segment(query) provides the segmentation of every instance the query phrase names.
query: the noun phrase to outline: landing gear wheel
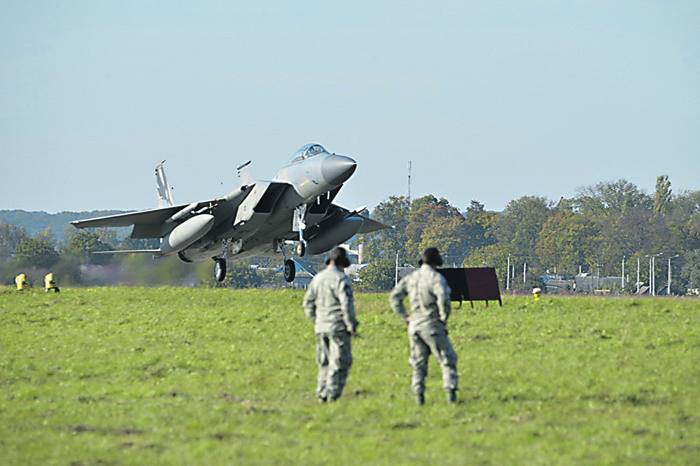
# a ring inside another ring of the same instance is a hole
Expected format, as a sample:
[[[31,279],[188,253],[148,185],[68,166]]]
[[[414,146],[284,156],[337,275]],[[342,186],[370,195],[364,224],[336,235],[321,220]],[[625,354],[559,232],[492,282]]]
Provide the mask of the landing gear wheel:
[[[300,241],[300,242],[296,244],[295,249],[296,254],[300,257],[302,257],[305,255],[306,251],[306,247],[305,243]]]
[[[290,259],[286,259],[284,263],[284,278],[286,282],[290,283],[294,280],[296,272],[296,267],[294,261]]]
[[[215,277],[218,282],[222,282],[225,278],[226,274],[226,261],[225,259],[217,258],[219,259],[215,259]]]

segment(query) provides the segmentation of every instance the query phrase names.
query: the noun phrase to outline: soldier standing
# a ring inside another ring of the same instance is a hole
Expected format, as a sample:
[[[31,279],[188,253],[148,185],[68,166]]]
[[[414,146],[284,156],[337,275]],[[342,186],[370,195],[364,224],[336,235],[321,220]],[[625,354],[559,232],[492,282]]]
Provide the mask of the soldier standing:
[[[412,390],[419,405],[423,405],[425,401],[425,378],[428,372],[428,359],[431,352],[441,367],[443,378],[443,386],[447,394],[448,403],[455,403],[458,388],[457,357],[448,335],[446,324],[451,312],[450,289],[445,279],[435,269],[443,263],[438,250],[434,248],[428,248],[421,254],[420,269],[401,280],[390,296],[390,301],[393,311],[408,325],[410,348],[409,362],[412,368]],[[409,295],[411,315],[407,315],[402,299]]]
[[[343,269],[351,265],[345,249],[338,247],[331,251],[327,263],[328,267],[313,278],[305,295],[303,305],[306,316],[314,320],[317,339],[316,357],[319,369],[316,391],[316,396],[323,402],[336,400],[341,396],[352,361],[351,338],[355,333],[358,326],[355,313],[352,286]]]

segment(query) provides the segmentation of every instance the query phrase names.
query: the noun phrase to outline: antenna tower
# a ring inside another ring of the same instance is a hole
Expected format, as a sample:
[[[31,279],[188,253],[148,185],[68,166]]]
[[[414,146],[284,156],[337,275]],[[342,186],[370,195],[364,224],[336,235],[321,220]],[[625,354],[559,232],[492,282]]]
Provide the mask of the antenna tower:
[[[410,160],[408,163],[408,198],[410,202],[411,196],[411,177],[412,163]]]

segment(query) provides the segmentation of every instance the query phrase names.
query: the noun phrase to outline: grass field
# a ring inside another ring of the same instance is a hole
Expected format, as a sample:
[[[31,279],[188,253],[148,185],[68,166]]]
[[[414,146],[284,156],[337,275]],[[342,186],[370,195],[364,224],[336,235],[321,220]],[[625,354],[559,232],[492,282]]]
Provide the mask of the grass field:
[[[437,365],[431,360],[426,406],[417,407],[409,390],[408,344],[404,327],[389,310],[387,294],[357,294],[356,304],[361,327],[353,348],[355,360],[344,395],[337,403],[318,405],[313,395],[316,372],[312,323],[303,317],[300,291],[115,288],[65,289],[58,295],[35,290],[23,293],[0,287],[0,465],[41,465],[428,464],[452,465],[551,464],[700,464],[700,301],[668,299],[548,298],[536,303],[529,297],[505,297],[503,307],[478,305],[456,309],[448,327],[458,356],[461,389],[457,406],[447,406]]]

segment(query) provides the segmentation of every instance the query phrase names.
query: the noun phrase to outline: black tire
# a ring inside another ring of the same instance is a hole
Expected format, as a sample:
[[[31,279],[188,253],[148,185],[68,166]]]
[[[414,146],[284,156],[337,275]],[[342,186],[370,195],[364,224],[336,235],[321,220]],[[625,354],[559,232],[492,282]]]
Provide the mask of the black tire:
[[[226,274],[226,260],[224,259],[215,259],[215,278],[218,282],[222,282],[225,278]]]
[[[297,255],[300,257],[304,257],[304,256],[306,252],[306,246],[303,242],[299,242],[295,247]]]
[[[294,261],[290,259],[289,259],[284,262],[284,277],[286,282],[290,283],[294,281],[296,273],[296,267]]]

